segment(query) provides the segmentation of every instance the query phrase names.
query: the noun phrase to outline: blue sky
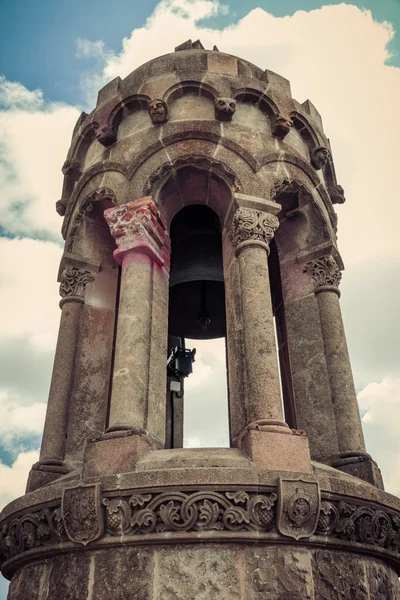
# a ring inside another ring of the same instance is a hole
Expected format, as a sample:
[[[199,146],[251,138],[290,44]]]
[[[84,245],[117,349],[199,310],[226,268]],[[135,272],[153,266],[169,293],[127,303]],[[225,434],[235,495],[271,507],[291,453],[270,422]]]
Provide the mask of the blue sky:
[[[76,38],[84,38],[92,41],[103,40],[106,47],[115,52],[120,52],[122,39],[130,34],[133,29],[142,26],[157,4],[157,0],[115,0],[112,5],[106,0],[98,0],[94,3],[87,0],[71,0],[67,2],[47,0],[0,0],[0,71],[8,80],[21,82],[29,89],[42,88],[46,100],[60,101],[80,104],[85,102],[80,85],[80,75],[83,69],[95,66],[96,59],[88,59],[84,65],[76,58]],[[319,0],[230,0],[223,3],[229,6],[229,12],[207,19],[207,27],[221,28],[236,22],[254,8],[260,7],[278,17],[290,15],[299,10],[309,11],[328,4],[333,5],[341,2],[323,2]],[[400,29],[400,0],[354,0],[351,4],[371,10],[376,20],[392,22],[396,31]],[[400,41],[398,35],[389,46],[394,57],[388,63],[400,66]]]
[[[145,60],[170,51],[188,38],[200,38],[207,49],[217,44],[220,50],[235,54],[289,78],[294,97],[301,102],[309,97],[321,112],[326,132],[330,138],[339,182],[346,190],[347,203],[339,207],[339,245],[346,266],[342,286],[342,307],[368,450],[379,462],[389,491],[400,495],[398,420],[400,416],[400,355],[398,311],[400,300],[400,247],[397,240],[400,207],[397,201],[400,127],[397,117],[400,95],[400,0],[373,0],[325,3],[317,0],[179,0],[116,0],[111,4],[105,1],[0,0],[0,244],[0,507],[23,492],[29,467],[37,460],[59,320],[57,273],[62,250],[61,221],[54,208],[62,187],[61,169],[69,146],[72,130],[81,109],[92,110],[98,88],[117,75],[124,77]],[[195,373],[187,383],[187,445],[216,445],[226,443],[226,404],[216,401],[224,395],[225,359],[222,345],[216,344],[197,354]],[[209,401],[215,416],[211,424],[205,421],[205,405]],[[5,599],[5,583],[0,581],[0,600]]]

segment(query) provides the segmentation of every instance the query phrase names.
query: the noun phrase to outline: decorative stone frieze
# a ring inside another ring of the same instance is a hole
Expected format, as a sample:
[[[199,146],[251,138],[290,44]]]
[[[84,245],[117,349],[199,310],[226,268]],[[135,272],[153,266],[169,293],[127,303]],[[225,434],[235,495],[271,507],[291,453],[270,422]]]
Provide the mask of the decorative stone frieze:
[[[323,539],[331,547],[344,547],[367,553],[386,555],[400,564],[400,512],[366,501],[349,502],[347,497],[331,498],[324,492],[320,504],[318,482],[283,479],[279,488],[271,487],[258,491],[241,487],[218,491],[207,488],[192,491],[184,488],[172,491],[161,491],[154,489],[142,489],[130,494],[106,492],[101,493],[99,484],[81,484],[65,489],[63,498],[37,510],[32,510],[3,522],[0,532],[0,562],[2,563],[33,549],[47,551],[50,547],[54,553],[64,543],[88,544],[95,542],[97,547],[108,539],[124,537],[124,543],[147,543],[185,534],[185,541],[190,542],[197,539],[199,532],[207,532],[209,541],[220,541],[227,534],[235,543],[246,542],[255,534],[259,540],[296,538],[302,537],[302,548],[321,544]],[[286,532],[285,522],[290,523]]]
[[[263,211],[245,207],[239,207],[235,212],[229,234],[230,239],[237,252],[246,245],[262,245],[268,252],[270,243],[273,238],[274,233],[279,226],[279,219],[275,216]]]
[[[83,304],[87,285],[94,280],[94,275],[91,271],[74,266],[67,266],[62,273],[60,287],[60,294],[62,298],[60,302],[60,306],[67,302],[82,302]]]
[[[330,153],[327,147],[321,146],[317,146],[311,150],[311,162],[315,169],[318,170],[322,168],[326,164],[330,158]]]
[[[273,121],[272,126],[272,135],[278,138],[283,140],[290,131],[293,125],[293,121],[291,119],[280,114],[278,114]]]
[[[224,121],[231,121],[234,114],[236,110],[236,99],[224,97],[220,97],[215,99],[215,116],[217,120]]]
[[[335,260],[332,256],[324,256],[308,262],[302,271],[309,273],[315,282],[316,292],[321,288],[332,287],[338,289],[342,276],[341,272]]]
[[[169,269],[170,240],[168,236],[166,223],[152,199],[148,197],[106,210],[104,214],[112,235],[116,242],[118,247],[114,254],[115,259],[120,263],[124,254],[129,251],[140,251],[150,254],[159,265]]]
[[[110,535],[133,534],[140,534],[164,532],[229,531],[267,531],[272,527],[275,521],[275,505],[277,498],[277,493],[261,494],[243,490],[220,492],[207,490],[192,493],[188,492],[169,492],[141,494],[135,494],[128,499],[115,498],[104,498],[103,503],[106,508],[106,530]]]
[[[166,103],[161,99],[154,99],[149,103],[148,107],[148,111],[153,125],[157,125],[165,123],[168,119],[168,108]]]

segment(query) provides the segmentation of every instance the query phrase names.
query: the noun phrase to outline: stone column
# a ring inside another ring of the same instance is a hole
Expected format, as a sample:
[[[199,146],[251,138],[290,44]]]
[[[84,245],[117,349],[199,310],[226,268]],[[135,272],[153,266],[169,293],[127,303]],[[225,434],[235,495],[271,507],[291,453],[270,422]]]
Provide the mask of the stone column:
[[[304,266],[304,271],[310,274],[315,284],[315,291],[319,310],[332,399],[336,421],[340,453],[365,453],[365,445],[348,351],[339,302],[340,292],[338,288],[341,278],[341,273],[333,256],[327,255],[310,261]]]
[[[231,421],[233,444],[248,453],[254,461],[269,469],[281,469],[308,472],[310,468],[308,445],[305,435],[295,435],[283,420],[283,415],[279,379],[279,370],[275,339],[268,264],[269,245],[280,222],[276,216],[280,210],[280,205],[266,200],[255,202],[248,197],[236,195],[236,200],[239,206],[233,216],[229,237],[233,246],[237,265],[239,290],[227,290],[228,294],[232,293],[240,294],[241,348],[237,348],[237,344],[228,344],[229,363],[236,364],[238,359],[231,354],[241,352],[243,359],[243,384],[240,396],[233,395],[242,405],[239,411],[230,405],[231,414],[241,414],[243,421],[241,430],[237,431],[237,424]],[[237,324],[227,323],[228,337]],[[227,303],[227,321],[232,317],[229,301]],[[230,392],[230,403],[233,396]]]
[[[69,404],[74,378],[74,368],[79,337],[81,313],[84,301],[86,286],[95,279],[92,271],[76,266],[68,265],[62,273],[60,287],[60,306],[62,311],[51,382],[39,462],[33,466],[33,471],[44,471],[59,475],[68,472],[63,464],[65,449]],[[32,481],[27,485],[31,489],[38,486]]]
[[[105,217],[118,247],[114,253],[114,258],[122,266],[120,296],[108,433],[126,431],[143,436],[156,447],[163,447],[165,439],[165,402],[168,316],[168,296],[170,243],[165,222],[152,199],[147,197],[105,211]]]

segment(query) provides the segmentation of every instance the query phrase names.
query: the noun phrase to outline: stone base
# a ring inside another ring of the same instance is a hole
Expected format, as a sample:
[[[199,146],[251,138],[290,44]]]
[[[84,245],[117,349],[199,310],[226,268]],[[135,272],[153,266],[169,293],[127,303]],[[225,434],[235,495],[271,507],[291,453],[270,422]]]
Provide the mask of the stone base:
[[[83,477],[101,476],[132,471],[138,460],[152,450],[159,446],[150,436],[143,433],[137,433],[133,430],[122,430],[120,431],[112,431],[95,440],[87,442],[83,462]]]
[[[376,462],[367,454],[359,454],[361,455],[344,456],[332,461],[331,463],[333,467],[369,483],[383,490],[384,486],[381,472]]]
[[[240,449],[247,454],[255,465],[264,469],[279,471],[289,471],[301,473],[311,473],[311,463],[308,439],[304,433],[292,430],[286,427],[267,425],[253,429],[249,428],[239,437],[233,442],[234,446]]]
[[[0,514],[0,559],[3,575],[11,580],[9,600],[107,600],[189,600],[323,600],[327,599],[382,600],[400,600],[400,590],[396,572],[400,574],[400,500],[358,479],[331,467],[312,462],[312,475],[305,472],[305,436],[262,429],[247,430],[241,440],[256,460],[252,460],[240,449],[186,449],[147,451],[151,443],[145,435],[113,432],[87,445],[85,474],[70,474],[10,503]],[[286,438],[285,449],[293,441],[289,473],[287,458],[279,459],[280,438]],[[262,449],[274,462],[275,469],[266,469],[255,462],[263,460]],[[101,463],[109,475],[98,475],[92,465]],[[277,464],[284,464],[284,470],[276,470]],[[119,464],[120,473],[113,473]]]
[[[40,461],[34,464],[29,474],[26,489],[26,493],[34,491],[42,487],[52,483],[69,472],[68,468],[64,466],[61,461],[54,460],[52,461]]]

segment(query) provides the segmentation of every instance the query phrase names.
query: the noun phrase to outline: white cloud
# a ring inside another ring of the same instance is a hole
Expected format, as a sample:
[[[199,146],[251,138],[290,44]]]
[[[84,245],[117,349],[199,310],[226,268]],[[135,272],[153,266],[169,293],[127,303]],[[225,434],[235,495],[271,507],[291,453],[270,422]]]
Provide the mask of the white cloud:
[[[359,404],[363,414],[363,426],[367,440],[367,450],[378,463],[383,472],[386,490],[396,495],[400,495],[400,472],[398,466],[400,462],[400,451],[398,425],[400,418],[400,377],[386,377],[380,382],[374,382],[367,385],[358,395]]]
[[[0,212],[0,225],[8,232],[19,235],[37,235],[59,239],[60,233],[61,221],[55,210],[55,202],[60,198],[62,186],[62,177],[61,168],[65,160],[70,142],[73,128],[79,114],[78,108],[58,103],[46,103],[40,90],[30,91],[20,84],[7,81],[2,76],[0,84],[0,186],[2,193]]]
[[[22,239],[14,239],[0,238],[0,323],[0,341],[6,339],[26,337],[39,349],[44,350],[54,347],[57,333],[60,310],[58,306],[58,285],[56,280],[61,253],[61,248],[53,242],[45,242],[26,238]]]
[[[44,105],[43,94],[41,90],[39,89],[31,91],[27,90],[21,83],[8,81],[3,75],[0,75],[0,106],[4,109],[10,108],[28,110],[38,110],[42,109]]]
[[[76,44],[76,57],[81,59],[84,58],[106,58],[110,51],[107,51],[103,40],[98,40],[93,42],[87,39],[77,38],[75,42]]]
[[[24,494],[29,471],[33,463],[37,462],[39,455],[38,451],[22,452],[12,465],[8,466],[0,462],[0,479],[3,483],[0,489],[0,510],[13,499]],[[5,481],[7,485],[3,485]]]
[[[0,434],[2,447],[9,451],[14,451],[18,445],[23,445],[23,440],[29,438],[36,437],[40,437],[43,429],[46,407],[46,403],[35,403],[28,405],[22,405],[19,403],[20,399],[4,390],[0,390]]]

